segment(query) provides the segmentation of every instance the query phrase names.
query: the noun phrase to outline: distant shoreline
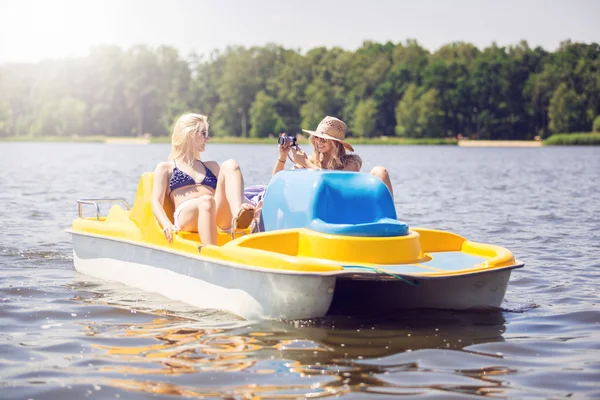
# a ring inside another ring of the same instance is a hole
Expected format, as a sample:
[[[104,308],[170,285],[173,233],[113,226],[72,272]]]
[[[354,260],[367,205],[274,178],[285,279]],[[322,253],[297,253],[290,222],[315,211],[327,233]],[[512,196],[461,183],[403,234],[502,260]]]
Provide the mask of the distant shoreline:
[[[140,137],[126,137],[82,136],[73,137],[55,136],[32,137],[18,136],[16,137],[0,137],[0,142],[39,142],[43,143],[58,142],[70,142],[118,144],[139,144],[162,143],[170,143],[171,139],[170,136]],[[420,139],[389,137],[380,137],[376,138],[348,138],[347,141],[354,145],[362,144],[369,145],[375,144],[392,145],[456,145],[457,140],[450,138],[426,138]],[[277,144],[277,138],[253,138],[231,137],[210,137],[210,143],[221,144]],[[298,141],[300,145],[309,145],[308,138],[302,138]]]
[[[385,136],[373,138],[346,138],[351,145],[450,145],[462,147],[511,148],[529,148],[559,145],[582,145],[595,146],[600,145],[600,133],[582,133],[560,134],[553,135],[543,141],[537,140],[459,140],[452,138],[411,138],[389,137]],[[54,136],[31,137],[27,136],[13,136],[11,137],[0,137],[0,142],[35,142],[46,143],[57,142],[121,144],[137,144],[170,143],[170,136],[140,137],[123,136],[119,137],[97,136],[78,136],[74,137]],[[209,143],[220,144],[277,144],[276,138],[211,137]],[[299,145],[309,145],[307,138],[300,138]]]
[[[458,147],[512,147],[543,147],[543,141],[524,141],[520,140],[510,141],[505,140],[501,141],[475,140],[462,140],[458,141]]]
[[[148,144],[151,142],[150,138],[146,138],[142,137],[143,138],[133,137],[116,137],[114,138],[107,138],[103,141],[108,144]]]

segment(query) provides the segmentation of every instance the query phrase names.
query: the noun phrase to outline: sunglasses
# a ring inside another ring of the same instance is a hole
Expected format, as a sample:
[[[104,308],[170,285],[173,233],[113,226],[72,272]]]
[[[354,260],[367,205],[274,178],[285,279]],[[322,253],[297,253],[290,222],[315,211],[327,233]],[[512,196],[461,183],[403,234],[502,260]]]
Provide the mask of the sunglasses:
[[[312,136],[312,137],[315,141],[320,142],[326,143],[330,140],[328,139],[316,136]]]
[[[207,130],[203,130],[199,132],[200,135],[204,137],[204,139],[208,139],[209,135]]]

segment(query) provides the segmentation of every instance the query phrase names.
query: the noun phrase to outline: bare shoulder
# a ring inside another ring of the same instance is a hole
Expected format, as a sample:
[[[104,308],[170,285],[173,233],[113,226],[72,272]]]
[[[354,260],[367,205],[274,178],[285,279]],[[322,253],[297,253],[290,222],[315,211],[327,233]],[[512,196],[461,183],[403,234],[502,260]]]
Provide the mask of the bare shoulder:
[[[172,171],[171,170],[172,163],[167,161],[168,162],[161,162],[158,164],[157,165],[154,171],[155,174],[168,174]]]
[[[216,176],[220,170],[220,167],[217,161],[207,161],[203,163],[206,165],[207,169],[208,167]]]
[[[154,183],[152,190],[154,200],[164,197],[164,193],[166,193],[166,189],[171,171],[171,167],[172,163],[166,162],[160,162],[156,167],[154,171],[154,175],[153,179]]]

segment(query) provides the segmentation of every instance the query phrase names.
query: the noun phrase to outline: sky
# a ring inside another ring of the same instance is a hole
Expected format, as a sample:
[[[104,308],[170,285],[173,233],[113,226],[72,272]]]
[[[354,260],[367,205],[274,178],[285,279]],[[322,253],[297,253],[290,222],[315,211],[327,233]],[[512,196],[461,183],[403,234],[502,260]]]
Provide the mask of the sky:
[[[515,45],[526,39],[531,47],[540,46],[552,52],[564,40],[600,44],[600,0],[298,0],[34,0],[0,0],[0,62],[37,62],[43,59],[85,56],[93,45],[117,45],[124,49],[140,44],[152,46],[169,45],[177,48],[185,58],[192,52],[207,54],[215,49],[224,50],[228,45],[258,46],[274,43],[303,52],[318,46],[339,47],[354,51],[366,40],[397,43],[412,38],[431,51],[454,41],[466,41],[483,48],[495,42],[501,46]]]

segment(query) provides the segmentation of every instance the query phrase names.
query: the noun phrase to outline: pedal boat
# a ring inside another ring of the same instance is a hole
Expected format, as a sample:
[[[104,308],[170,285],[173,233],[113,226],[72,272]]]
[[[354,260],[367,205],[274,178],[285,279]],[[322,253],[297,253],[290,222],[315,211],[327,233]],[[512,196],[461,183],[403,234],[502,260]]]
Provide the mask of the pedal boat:
[[[523,266],[509,250],[498,246],[473,242],[453,233],[432,229],[410,228],[398,219],[391,194],[380,180],[367,174],[338,171],[298,171],[281,171],[273,177],[265,195],[261,218],[264,231],[250,234],[249,230],[234,232],[219,232],[218,245],[202,245],[196,233],[179,232],[169,245],[151,211],[152,173],[142,174],[132,208],[122,199],[83,199],[78,201],[79,216],[67,231],[72,234],[74,267],[78,272],[153,292],[202,308],[225,310],[247,319],[303,319],[321,317],[327,314],[332,304],[336,313],[350,313],[357,310],[391,312],[414,308],[467,309],[498,308],[503,300],[512,270]],[[113,202],[106,216],[99,215],[101,202]],[[166,215],[173,216],[173,206],[167,197],[165,204]],[[95,207],[95,216],[84,217],[83,208]]]

